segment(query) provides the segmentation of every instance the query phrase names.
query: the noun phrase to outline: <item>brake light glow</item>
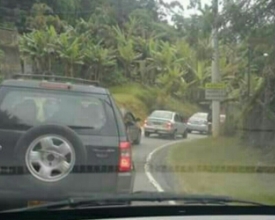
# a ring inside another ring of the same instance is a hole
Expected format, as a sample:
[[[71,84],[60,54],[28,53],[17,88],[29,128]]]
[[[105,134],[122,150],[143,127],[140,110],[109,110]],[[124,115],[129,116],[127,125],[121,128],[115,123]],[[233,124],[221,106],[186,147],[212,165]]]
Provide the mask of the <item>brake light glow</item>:
[[[54,83],[42,82],[41,84],[40,82],[40,87],[51,89],[71,89],[71,85],[70,84],[58,83]]]
[[[170,122],[169,121],[166,125],[167,129],[172,129],[172,123]]]
[[[129,142],[120,142],[120,151],[119,168],[119,172],[127,172],[131,171],[132,166],[131,149],[131,143]]]

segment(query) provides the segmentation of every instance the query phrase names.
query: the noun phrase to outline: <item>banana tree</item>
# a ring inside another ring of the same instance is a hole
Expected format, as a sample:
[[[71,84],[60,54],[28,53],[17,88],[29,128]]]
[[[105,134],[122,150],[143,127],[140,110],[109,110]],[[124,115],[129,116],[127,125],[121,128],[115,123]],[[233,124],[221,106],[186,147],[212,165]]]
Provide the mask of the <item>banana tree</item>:
[[[162,75],[159,75],[157,79],[156,80],[157,83],[161,89],[161,95],[168,96],[172,95],[177,96],[182,96],[185,92],[188,87],[188,85],[183,78],[184,72],[180,67],[175,65],[176,66],[170,67],[169,66],[167,73]]]
[[[138,44],[139,50],[142,55],[142,59],[138,61],[139,66],[139,70],[141,77],[142,81],[150,85],[154,85],[156,78],[157,75],[161,72],[161,68],[158,61],[157,61],[153,55],[155,52],[159,50],[160,46],[160,42],[157,40],[153,38],[145,39],[141,38],[137,37],[139,38],[136,38],[136,44]]]
[[[83,65],[84,63],[83,61],[84,57],[79,38],[70,36],[70,32],[61,33],[57,41],[57,52],[65,68],[65,75],[68,76],[72,77],[76,74],[74,72],[74,68],[78,65]]]
[[[132,76],[131,71],[133,66],[134,61],[138,60],[139,57],[140,59],[141,54],[136,52],[133,47],[133,41],[131,40],[129,40],[123,44],[118,45],[118,49],[117,47],[118,53],[118,57],[122,64],[125,70],[125,76],[131,79]]]
[[[180,63],[184,72],[184,80],[186,81],[187,87],[188,88],[184,94],[185,98],[189,99],[189,101],[197,101],[202,99],[204,88],[205,83],[209,81],[211,76],[210,63],[208,60],[199,60],[196,53],[184,39],[179,40],[175,43],[177,50],[177,57],[180,57]]]
[[[180,61],[178,59],[177,61],[176,52],[176,47],[168,42],[159,41],[157,46],[156,49],[151,49],[150,53],[151,57],[155,60],[155,63],[158,68],[161,68],[161,71],[165,72],[166,68],[170,66],[171,66],[172,63],[176,63]]]
[[[88,78],[91,78],[93,75],[95,80],[100,80],[100,82],[105,75],[107,70],[116,65],[116,62],[114,54],[114,50],[110,49],[104,48],[101,46],[100,42],[96,45],[91,42],[90,42],[84,51],[84,62],[86,66],[87,64],[90,71],[91,69],[92,73],[93,74],[88,74]]]
[[[135,49],[137,52],[141,54],[141,55],[140,59],[135,62],[138,64],[137,67],[135,71],[136,72],[138,77],[140,77],[141,82],[151,85],[155,83],[156,76],[160,73],[162,69],[160,65],[161,64],[163,64],[155,58],[157,57],[153,57],[153,54],[161,50],[161,46],[160,41],[156,40],[159,36],[153,36],[149,38],[144,38],[136,35],[134,43]]]
[[[133,65],[134,61],[139,60],[137,59],[141,57],[141,54],[135,51],[134,47],[134,43],[133,38],[130,37],[132,36],[129,36],[122,30],[117,26],[113,28],[116,34],[117,44],[118,60],[121,64],[123,67],[125,71],[125,75],[127,78],[131,78],[132,75],[131,72]]]
[[[204,88],[206,83],[211,81],[211,67],[207,61],[197,61],[190,65],[188,64],[187,70],[192,73],[192,80],[188,80],[188,90],[189,94],[187,94],[188,99],[191,101],[198,101],[204,99]]]
[[[247,62],[245,58],[244,57],[243,51],[238,48],[237,45],[232,45],[228,44],[226,45],[222,45],[220,48],[220,62],[219,64],[221,77],[222,81],[226,83],[227,87],[227,99],[229,100],[233,100],[231,99],[242,101],[242,100],[245,96],[245,92],[247,91],[247,83],[245,79]]]
[[[24,59],[30,59],[33,63],[35,71],[39,72],[50,71],[51,71],[53,61],[54,61],[56,54],[55,46],[58,35],[55,30],[53,26],[49,26],[51,27],[46,28],[46,30],[36,30],[28,34],[23,35],[20,39],[19,43],[19,47],[21,54]]]

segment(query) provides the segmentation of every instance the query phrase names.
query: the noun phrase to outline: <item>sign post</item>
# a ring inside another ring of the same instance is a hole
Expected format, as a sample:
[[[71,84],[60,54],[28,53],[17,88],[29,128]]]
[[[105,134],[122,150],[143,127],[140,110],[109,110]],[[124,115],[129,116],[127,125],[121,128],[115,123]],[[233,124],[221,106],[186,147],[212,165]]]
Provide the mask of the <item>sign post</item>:
[[[205,86],[205,99],[207,100],[211,100],[212,102],[213,103],[219,103],[225,99],[226,95],[226,84],[224,83],[207,83]],[[218,136],[220,120],[220,105],[216,106],[213,104],[212,105],[212,124],[211,128],[213,132],[212,133],[214,137],[217,137]]]
[[[218,0],[212,0],[212,6],[214,18],[213,20],[212,31],[212,41],[213,53],[211,69],[212,69],[211,79],[212,83],[217,83],[221,81],[221,78],[219,70],[219,46],[218,39],[219,19],[219,12],[218,8],[219,4]],[[216,99],[212,99],[212,133],[213,137],[217,137],[219,136],[219,132],[220,120],[219,121],[220,113],[220,101],[215,98]]]

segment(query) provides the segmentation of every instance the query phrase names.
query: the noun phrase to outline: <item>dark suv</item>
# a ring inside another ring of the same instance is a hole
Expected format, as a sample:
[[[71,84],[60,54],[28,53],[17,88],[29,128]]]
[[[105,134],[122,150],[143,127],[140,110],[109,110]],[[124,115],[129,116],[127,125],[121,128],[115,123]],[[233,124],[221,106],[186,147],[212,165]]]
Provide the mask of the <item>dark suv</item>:
[[[34,75],[17,75],[17,78],[4,80],[0,86],[0,208],[11,208],[8,204],[18,204],[26,206],[27,202],[38,201],[54,201],[63,199],[87,196],[97,193],[131,193],[133,188],[134,172],[131,155],[131,145],[128,138],[121,114],[108,90],[91,84],[92,83],[71,78],[38,76]]]

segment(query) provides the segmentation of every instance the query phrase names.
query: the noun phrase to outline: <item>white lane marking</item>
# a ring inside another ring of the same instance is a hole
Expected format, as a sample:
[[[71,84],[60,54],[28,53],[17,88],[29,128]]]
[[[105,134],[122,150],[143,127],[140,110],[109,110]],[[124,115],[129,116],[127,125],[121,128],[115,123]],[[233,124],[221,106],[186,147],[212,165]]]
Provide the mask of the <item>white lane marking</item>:
[[[151,173],[149,167],[150,160],[151,160],[153,156],[156,152],[161,150],[166,147],[182,142],[187,140],[178,140],[180,141],[176,141],[170,142],[159,147],[155,149],[147,156],[145,166],[144,164],[145,173],[150,183],[156,188],[158,192],[164,192],[164,190],[160,185],[155,179]],[[174,201],[169,201],[168,203],[172,205],[174,205],[177,203]]]

